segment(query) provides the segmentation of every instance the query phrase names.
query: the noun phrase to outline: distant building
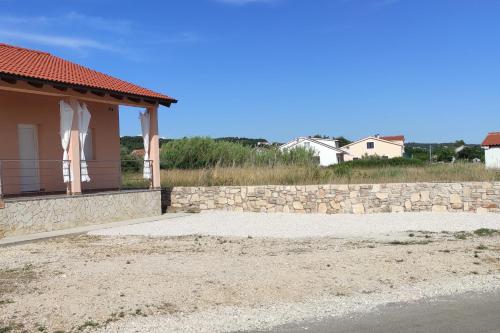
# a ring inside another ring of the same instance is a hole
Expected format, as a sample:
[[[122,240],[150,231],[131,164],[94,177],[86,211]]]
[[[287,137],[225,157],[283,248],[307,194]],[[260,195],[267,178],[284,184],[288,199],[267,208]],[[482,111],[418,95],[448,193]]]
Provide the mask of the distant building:
[[[485,148],[485,163],[487,168],[500,169],[500,132],[490,132],[484,140],[481,145],[484,150]]]
[[[360,159],[364,157],[375,156],[386,158],[390,158],[403,157],[405,137],[403,135],[391,136],[382,136],[376,135],[367,137],[351,143],[340,148],[346,153],[345,158],[346,161]]]
[[[270,147],[272,144],[266,141],[261,141],[257,142],[257,147]]]
[[[143,149],[136,149],[131,152],[132,157],[133,156],[139,158],[144,158],[145,154],[145,150]]]
[[[344,159],[345,152],[340,149],[338,140],[317,138],[305,137],[299,137],[279,147],[280,151],[287,151],[291,150],[295,148],[299,148],[311,149],[315,152],[315,156],[319,157],[319,161],[321,166],[327,166],[342,163]]]

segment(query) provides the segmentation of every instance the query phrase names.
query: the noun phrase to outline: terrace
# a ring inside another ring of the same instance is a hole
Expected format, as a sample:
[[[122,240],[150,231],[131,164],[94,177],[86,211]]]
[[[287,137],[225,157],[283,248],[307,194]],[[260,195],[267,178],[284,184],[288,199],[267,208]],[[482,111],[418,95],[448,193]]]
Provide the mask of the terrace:
[[[98,192],[119,191],[130,187],[155,190],[160,189],[160,170],[158,124],[158,110],[160,105],[168,107],[178,101],[169,97],[65,60],[44,52],[36,51],[4,44],[0,44],[0,152],[0,206],[4,208],[28,197],[35,199],[48,195],[80,197]],[[122,161],[120,155],[119,106],[131,106],[141,109],[140,119],[145,149],[144,160]],[[3,220],[11,220],[11,224],[17,224],[10,215]],[[134,171],[134,177],[130,176],[130,170]],[[45,212],[50,215],[59,212]]]

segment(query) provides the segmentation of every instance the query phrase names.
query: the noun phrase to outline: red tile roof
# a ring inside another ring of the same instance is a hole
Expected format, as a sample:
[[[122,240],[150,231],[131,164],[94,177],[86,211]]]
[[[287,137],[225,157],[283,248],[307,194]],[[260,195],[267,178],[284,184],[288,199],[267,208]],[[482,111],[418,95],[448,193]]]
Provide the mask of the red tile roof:
[[[116,78],[63,59],[52,55],[48,53],[14,46],[0,43],[0,73],[4,73],[23,78],[29,78],[82,87],[92,88],[129,95],[150,98],[160,102],[174,103],[177,101],[170,97]]]
[[[484,146],[500,146],[500,132],[490,132],[484,140],[481,145]]]
[[[380,139],[388,141],[405,141],[405,139],[404,135],[398,135],[396,136],[381,136]]]

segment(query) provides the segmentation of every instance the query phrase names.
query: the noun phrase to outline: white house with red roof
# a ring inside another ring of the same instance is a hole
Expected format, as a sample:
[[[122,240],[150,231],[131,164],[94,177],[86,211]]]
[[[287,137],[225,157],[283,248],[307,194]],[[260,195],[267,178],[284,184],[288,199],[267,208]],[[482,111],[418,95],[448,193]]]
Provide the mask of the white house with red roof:
[[[500,132],[490,132],[483,141],[481,145],[484,150],[485,148],[485,164],[487,168],[500,169]]]
[[[315,155],[319,160],[319,164],[322,166],[328,166],[340,163],[344,161],[345,152],[339,148],[339,141],[334,139],[329,139],[306,137],[299,137],[294,139],[279,147],[280,151],[289,151],[298,148],[309,149],[313,151]]]
[[[374,135],[376,136],[371,136],[360,139],[340,148],[346,153],[345,158],[346,161],[361,159],[365,157],[372,157],[377,156],[383,158],[390,158],[403,157],[404,153],[404,147],[405,137],[402,135],[386,136]]]

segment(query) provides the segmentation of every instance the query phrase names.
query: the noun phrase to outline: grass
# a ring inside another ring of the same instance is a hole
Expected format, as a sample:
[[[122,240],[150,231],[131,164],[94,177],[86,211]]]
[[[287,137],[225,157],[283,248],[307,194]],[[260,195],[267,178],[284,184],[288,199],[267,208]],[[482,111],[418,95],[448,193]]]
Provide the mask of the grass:
[[[37,275],[32,264],[28,264],[22,267],[11,269],[0,269],[0,296],[3,294],[13,293],[16,289],[21,288],[25,285],[36,279]]]
[[[499,231],[494,229],[481,228],[474,231],[474,233],[475,235],[484,237],[485,236],[490,236],[495,235],[499,233]]]
[[[485,228],[482,228],[475,230],[472,232],[461,231],[457,232],[454,233],[454,237],[457,239],[462,240],[468,239],[466,238],[474,236],[481,237],[488,237],[500,234],[500,230],[491,229]],[[482,246],[484,245],[479,245]]]
[[[440,164],[417,166],[405,166],[365,167],[346,168],[341,166],[325,168],[312,166],[243,167],[217,167],[205,169],[186,170],[182,169],[162,170],[162,187],[189,186],[226,186],[249,185],[302,185],[325,184],[360,184],[393,183],[430,182],[490,181],[500,181],[500,171],[490,170],[485,169],[483,165],[456,163],[458,164]]]
[[[395,241],[391,241],[387,244],[392,245],[426,245],[431,243],[433,242],[429,240],[415,241],[407,241],[393,240]]]
[[[78,331],[82,331],[86,329],[87,328],[95,328],[99,326],[99,324],[98,323],[91,320],[87,320],[85,323],[79,326],[78,327]]]

